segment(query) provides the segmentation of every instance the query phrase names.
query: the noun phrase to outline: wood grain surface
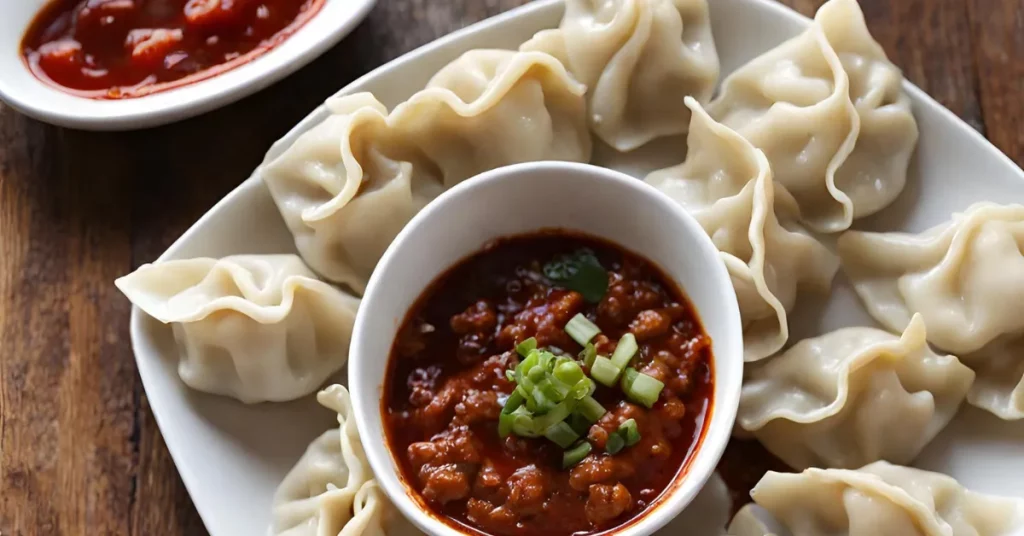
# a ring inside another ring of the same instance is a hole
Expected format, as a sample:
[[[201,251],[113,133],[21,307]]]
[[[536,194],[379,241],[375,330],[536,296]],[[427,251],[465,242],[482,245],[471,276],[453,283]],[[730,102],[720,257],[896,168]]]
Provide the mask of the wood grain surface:
[[[152,535],[205,534],[205,530],[168,456],[136,372],[128,336],[129,303],[112,286],[113,279],[156,257],[193,222],[249,174],[271,144],[327,96],[369,70],[449,32],[526,2],[522,0],[381,0],[365,22],[338,46],[284,81],[238,103],[194,119],[159,128],[129,133],[88,133],[49,126],[27,118],[0,103],[0,534],[123,534]],[[910,79],[985,135],[1020,165],[1024,155],[1024,0],[860,0],[874,35]],[[822,0],[784,0],[803,13],[812,14]]]

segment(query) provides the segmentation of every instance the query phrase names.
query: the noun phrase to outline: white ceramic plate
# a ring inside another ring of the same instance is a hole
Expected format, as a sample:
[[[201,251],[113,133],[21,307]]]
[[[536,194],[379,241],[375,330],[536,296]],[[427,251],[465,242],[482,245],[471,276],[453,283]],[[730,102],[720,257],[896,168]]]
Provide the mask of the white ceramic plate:
[[[32,19],[49,0],[0,0],[0,99],[23,113],[43,121],[63,126],[93,130],[122,130],[154,126],[194,116],[233,102],[264,88],[297,70],[327,50],[354,29],[365,17],[377,0],[325,0],[319,12],[282,43],[260,57],[229,71],[182,87],[137,98],[113,100],[88,99],[69,94],[41,81],[28,70],[21,57],[21,40]]]
[[[205,524],[214,536],[263,534],[268,523],[272,491],[311,440],[333,423],[333,414],[317,408],[311,396],[293,403],[245,406],[233,400],[190,391],[176,375],[176,351],[170,329],[134,310],[131,319],[131,333],[139,371],[154,413],[169,450]],[[1024,202],[1024,173],[980,135],[917,88],[907,84],[922,135],[911,168],[907,188],[892,206],[854,226],[861,229],[919,231],[947,219],[951,213],[979,200]],[[1006,422],[966,406],[954,421],[919,457],[916,466],[948,473],[975,490],[1024,497],[1024,479],[1006,476],[1024,474],[1024,421]],[[448,36],[381,67],[340,92],[372,91],[386,105],[393,106],[426,82],[436,70],[468,49],[483,47],[515,47],[538,30],[558,25],[563,8],[559,0],[541,0]],[[292,240],[257,172],[206,214],[161,256],[160,260],[245,253],[295,252]],[[711,4],[712,23],[724,74],[802,30],[809,20],[769,0],[714,0]],[[795,339],[846,326],[873,324],[840,274],[832,297],[824,303],[802,303],[792,324]],[[700,514],[670,527],[674,535],[715,536],[727,513],[726,491],[720,480],[712,480],[687,512]],[[650,170],[681,161],[682,140],[666,139],[626,156],[599,149],[594,162],[640,176]],[[275,156],[328,113],[320,106],[269,150]]]

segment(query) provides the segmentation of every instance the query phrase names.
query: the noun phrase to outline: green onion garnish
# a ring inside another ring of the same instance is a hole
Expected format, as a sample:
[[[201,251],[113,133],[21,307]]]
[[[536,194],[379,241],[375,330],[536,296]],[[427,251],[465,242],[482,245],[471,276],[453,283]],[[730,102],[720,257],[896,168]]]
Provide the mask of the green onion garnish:
[[[605,447],[605,451],[609,454],[614,455],[621,451],[625,446],[625,439],[617,433],[613,433],[608,435]]]
[[[583,436],[587,435],[591,426],[593,423],[583,415],[582,415],[580,411],[578,407],[576,411],[571,414],[567,421],[570,426],[578,435]]]
[[[613,387],[618,379],[621,370],[613,364],[610,359],[600,355],[595,357],[594,363],[591,367],[591,376],[598,382],[608,387]]]
[[[591,424],[596,423],[606,412],[606,410],[597,400],[590,396],[587,396],[581,400],[576,410],[577,414],[578,414]]]
[[[648,408],[651,408],[657,400],[664,386],[663,382],[645,374],[638,372],[625,391],[627,398],[643,405]]]
[[[502,411],[503,414],[510,414],[525,403],[525,398],[521,392],[517,389],[513,393],[509,395],[504,404]]]
[[[544,436],[561,447],[566,448],[573,444],[580,436],[564,421],[559,421],[546,429]]]
[[[586,346],[593,338],[601,332],[600,328],[588,319],[582,314],[578,313],[568,321],[564,329],[567,334],[575,341],[582,346]]]
[[[564,452],[563,455],[562,468],[568,468],[574,466],[584,459],[591,451],[592,447],[590,443],[585,441],[581,441]]]
[[[630,418],[619,425],[617,433],[623,437],[625,441],[625,445],[628,447],[635,445],[639,441],[641,437],[639,433],[637,424],[634,419]]]
[[[620,388],[624,393],[628,393],[635,379],[639,373],[637,370],[631,367],[627,367],[623,372],[621,377],[620,384]]]
[[[595,346],[591,343],[588,343],[580,353],[579,357],[588,368],[592,366],[594,359],[597,354]]]
[[[567,384],[572,385],[576,384],[585,378],[585,374],[579,364],[572,360],[568,360],[557,365],[553,374],[559,380]]]
[[[516,347],[516,350],[519,355],[523,357],[527,357],[531,352],[537,348],[537,341],[533,336],[519,343]]]
[[[638,345],[634,335],[631,333],[626,333],[619,341],[617,346],[611,357],[612,364],[621,370],[627,367],[638,350]]]

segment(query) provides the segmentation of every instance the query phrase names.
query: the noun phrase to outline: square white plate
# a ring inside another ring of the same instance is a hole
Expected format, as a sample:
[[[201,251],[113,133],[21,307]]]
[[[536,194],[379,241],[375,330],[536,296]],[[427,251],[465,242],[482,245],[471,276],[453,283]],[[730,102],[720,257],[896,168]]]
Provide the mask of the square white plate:
[[[139,371],[155,416],[181,477],[209,531],[215,536],[265,534],[273,490],[312,439],[336,422],[333,415],[319,408],[311,396],[293,403],[247,406],[230,399],[194,392],[183,386],[176,373],[177,352],[169,329],[135,309],[131,318],[131,334]],[[1024,173],[980,135],[917,88],[907,83],[921,135],[905,190],[892,206],[854,226],[861,229],[921,231],[976,201],[1024,202]],[[539,30],[557,26],[562,14],[561,0],[541,0],[449,35],[367,74],[338,93],[370,91],[389,107],[405,99],[438,69],[468,49],[483,47],[513,48]],[[1024,473],[1024,422],[1005,422],[968,407],[922,454],[916,465],[950,474],[976,490],[1024,497],[1024,478],[1008,479],[1005,475]],[[294,252],[293,241],[257,172],[209,211],[159,258],[165,260],[204,256],[219,257],[232,254]],[[809,20],[770,0],[715,0],[710,2],[712,23],[724,75],[760,53],[801,32]],[[873,324],[841,275],[828,302],[801,305],[792,321],[795,339],[845,326]],[[596,154],[594,162],[638,175],[682,160],[682,140],[666,139],[626,156],[605,150]],[[714,502],[726,494],[719,481],[712,480],[712,490],[691,507],[712,527],[723,522],[727,507]],[[297,137],[328,115],[321,105],[269,150],[271,156],[279,154]],[[717,535],[713,528],[701,528],[688,522],[678,524],[673,534]]]

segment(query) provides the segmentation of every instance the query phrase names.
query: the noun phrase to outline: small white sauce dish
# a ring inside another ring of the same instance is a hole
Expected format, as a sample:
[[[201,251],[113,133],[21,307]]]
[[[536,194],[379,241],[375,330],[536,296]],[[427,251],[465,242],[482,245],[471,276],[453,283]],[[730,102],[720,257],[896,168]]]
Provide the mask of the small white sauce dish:
[[[438,197],[412,219],[384,254],[370,280],[355,323],[349,363],[349,381],[358,429],[365,442],[367,458],[386,493],[408,519],[429,535],[456,535],[461,533],[435,517],[412,497],[384,440],[381,401],[392,344],[407,312],[432,281],[494,239],[553,228],[579,232],[612,242],[655,263],[685,292],[713,342],[713,404],[703,440],[691,455],[685,470],[650,509],[612,532],[621,536],[647,536],[668,523],[692,501],[711,475],[729,440],[738,406],[743,368],[741,323],[733,285],[715,247],[698,223],[673,201],[645,183],[617,171],[581,164],[558,162],[542,162],[515,165],[490,171],[464,182]]]
[[[236,68],[184,86],[140,97],[110,100],[93,99],[72,95],[37,78],[23,61],[21,42],[31,22],[50,0],[20,0],[5,2],[0,24],[0,99],[19,111],[39,120],[61,126],[91,130],[128,130],[161,125],[201,114],[233,102],[262,89],[292,73],[326,51],[354,29],[366,16],[377,0],[325,0],[319,12],[283,42],[264,54]]]

